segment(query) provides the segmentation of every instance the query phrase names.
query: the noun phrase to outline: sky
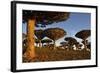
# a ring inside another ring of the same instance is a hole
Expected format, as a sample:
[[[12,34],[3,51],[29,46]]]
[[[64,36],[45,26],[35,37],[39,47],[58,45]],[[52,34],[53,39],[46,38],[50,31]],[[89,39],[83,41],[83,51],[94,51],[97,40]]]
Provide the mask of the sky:
[[[41,29],[54,28],[56,27],[64,29],[67,33],[68,34],[56,41],[56,45],[60,45],[60,42],[65,40],[63,39],[66,37],[72,37],[76,38],[80,43],[82,40],[75,37],[75,34],[80,31],[86,29],[91,29],[91,22],[90,24],[91,20],[91,14],[89,13],[78,13],[72,12],[71,11],[70,16],[67,20],[60,22],[56,23],[56,22],[50,25],[47,25],[45,28],[41,27],[35,28],[37,29]],[[22,32],[26,33],[26,24],[25,22],[22,26]],[[90,42],[90,38],[88,38],[89,40]],[[44,40],[46,38],[45,36]]]

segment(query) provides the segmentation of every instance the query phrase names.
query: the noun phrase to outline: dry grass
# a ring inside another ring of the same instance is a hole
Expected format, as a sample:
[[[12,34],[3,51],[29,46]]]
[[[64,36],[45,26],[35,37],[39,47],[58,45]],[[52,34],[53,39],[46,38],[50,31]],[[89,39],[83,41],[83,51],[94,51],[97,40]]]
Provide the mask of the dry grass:
[[[23,59],[23,62],[39,62],[52,61],[61,61],[74,60],[79,60],[90,59],[91,57],[91,53],[88,51],[84,50],[78,51],[80,50],[74,51],[76,50],[71,50],[69,51],[65,49],[56,49],[54,50],[47,47],[44,47],[40,48],[36,47],[36,55],[38,56],[30,61],[26,61],[28,60]]]

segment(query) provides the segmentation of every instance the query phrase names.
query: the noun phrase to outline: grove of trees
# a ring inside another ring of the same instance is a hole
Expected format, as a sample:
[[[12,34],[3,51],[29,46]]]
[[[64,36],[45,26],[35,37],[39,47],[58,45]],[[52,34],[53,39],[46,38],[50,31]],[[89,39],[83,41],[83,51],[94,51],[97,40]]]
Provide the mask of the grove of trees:
[[[38,11],[27,10],[23,10],[23,23],[27,23],[27,47],[26,52],[25,52],[23,57],[26,59],[30,60],[36,57],[36,55],[34,46],[35,40],[34,42],[35,38],[35,37],[32,36],[35,35],[34,31],[36,26],[37,28],[39,23],[40,24],[43,26],[45,26],[51,24],[55,22],[58,22],[66,20],[69,18],[69,13],[67,12],[52,12]]]
[[[80,49],[81,49],[82,45],[84,45],[84,50],[87,50],[87,48],[91,49],[91,43],[90,41],[89,43],[87,38],[91,36],[91,31],[89,29],[83,30],[77,32],[74,37],[71,36],[67,37],[68,34],[66,33],[69,33],[62,28],[58,27],[46,28],[46,26],[51,25],[53,25],[53,23],[56,23],[67,20],[70,16],[70,13],[68,12],[53,12],[37,11],[23,10],[23,23],[27,23],[27,32],[25,35],[23,32],[22,36],[23,35],[22,39],[23,37],[23,49],[24,47],[23,52],[23,58],[29,61],[35,59],[37,56],[35,47],[36,48],[38,49],[38,48],[42,50],[44,46],[45,43],[48,46],[53,45],[53,50],[55,50],[60,46],[56,46],[57,39],[58,40],[62,38],[64,39],[60,42],[60,44],[61,46],[66,49],[66,45],[67,47],[67,49],[72,50],[73,50],[73,46],[75,45],[77,50]],[[36,29],[34,28],[39,28],[37,27],[45,27],[45,29]],[[82,39],[81,43],[75,38],[77,38]],[[49,39],[44,39],[46,37]],[[37,46],[39,43],[39,47]],[[47,49],[49,49],[48,47]],[[51,43],[53,44],[50,44]]]

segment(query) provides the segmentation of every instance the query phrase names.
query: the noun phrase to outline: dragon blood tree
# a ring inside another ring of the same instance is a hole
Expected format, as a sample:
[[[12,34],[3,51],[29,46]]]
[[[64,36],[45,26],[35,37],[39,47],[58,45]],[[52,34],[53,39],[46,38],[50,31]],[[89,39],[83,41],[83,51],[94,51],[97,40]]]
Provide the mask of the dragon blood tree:
[[[75,45],[77,41],[75,38],[71,37],[67,37],[66,36],[65,41],[68,41],[68,48],[72,50],[73,45]]]
[[[58,22],[66,20],[69,18],[69,14],[71,13],[65,12],[52,12],[48,11],[50,12],[44,11],[37,11],[27,10],[23,10],[23,22],[27,23],[27,43],[28,47],[27,45],[27,51],[25,52],[23,57],[26,59],[30,60],[36,57],[35,48],[34,49],[34,44],[35,40],[34,42],[35,37],[33,38],[35,27],[39,27],[49,25],[55,22]],[[41,26],[38,26],[38,24],[41,24]]]
[[[39,47],[41,48],[41,40],[46,36],[43,34],[43,30],[41,29],[37,30],[35,30],[35,34],[38,39],[39,43]]]
[[[85,49],[87,49],[87,38],[91,35],[91,31],[89,30],[83,30],[78,32],[77,32],[75,36],[78,38],[82,39],[83,40],[84,48]]]
[[[49,44],[53,41],[50,39],[44,39],[41,41],[42,45],[45,43],[49,46]]]
[[[66,35],[66,31],[62,30],[64,29],[58,28],[49,28],[45,30],[44,29],[44,33],[46,36],[54,41],[54,49],[56,49],[56,43],[55,45],[56,40],[57,40],[65,36]]]

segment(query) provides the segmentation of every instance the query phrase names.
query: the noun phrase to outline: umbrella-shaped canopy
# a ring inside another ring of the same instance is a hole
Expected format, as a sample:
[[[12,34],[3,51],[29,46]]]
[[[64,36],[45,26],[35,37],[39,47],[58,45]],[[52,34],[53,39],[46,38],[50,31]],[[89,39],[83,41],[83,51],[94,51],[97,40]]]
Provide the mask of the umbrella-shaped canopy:
[[[35,38],[35,43],[39,43],[39,40]]]
[[[73,44],[72,45],[77,43],[77,40],[75,38],[71,37],[67,37],[66,36],[65,41],[68,41],[69,44]]]
[[[40,42],[45,43],[51,43],[53,41],[50,39],[44,39]]]
[[[37,11],[27,10],[23,10],[23,21],[27,21],[29,19],[36,19],[36,27],[38,23],[39,24],[46,25],[51,24],[55,22],[63,21],[69,18],[69,14],[71,13],[65,12],[60,12],[46,11]]]
[[[86,39],[91,35],[91,31],[89,30],[83,30],[77,33],[76,34],[75,36],[81,39]]]
[[[59,43],[62,45],[65,46],[69,45],[66,43],[68,42],[63,42],[65,41]]]
[[[36,30],[34,31],[36,36],[39,40],[42,40],[45,36],[43,32],[45,31],[41,29],[38,30]]]
[[[66,35],[66,31],[62,30],[64,29],[58,28],[49,28],[45,30],[44,29],[44,34],[49,38],[53,40],[59,40],[57,39],[61,38]]]

